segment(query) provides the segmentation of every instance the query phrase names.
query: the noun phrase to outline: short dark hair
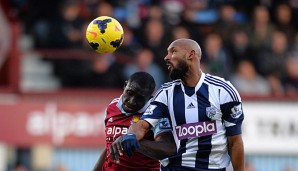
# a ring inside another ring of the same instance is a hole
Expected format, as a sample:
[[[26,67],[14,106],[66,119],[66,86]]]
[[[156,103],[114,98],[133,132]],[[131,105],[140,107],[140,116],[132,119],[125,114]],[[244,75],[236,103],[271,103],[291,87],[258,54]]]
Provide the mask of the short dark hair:
[[[148,90],[152,93],[154,92],[156,84],[155,85],[155,81],[154,79],[149,73],[145,72],[136,72],[129,77],[128,82],[133,82],[137,83],[140,87],[144,87],[143,88]]]

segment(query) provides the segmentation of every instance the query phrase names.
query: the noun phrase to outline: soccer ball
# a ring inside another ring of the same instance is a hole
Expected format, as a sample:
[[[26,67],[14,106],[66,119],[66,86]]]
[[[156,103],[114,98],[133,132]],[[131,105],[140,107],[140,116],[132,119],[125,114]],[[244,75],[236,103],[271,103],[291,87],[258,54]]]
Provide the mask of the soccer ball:
[[[124,32],[122,27],[120,23],[115,19],[111,17],[107,16],[100,16],[91,21],[86,30],[86,38],[89,44],[96,52],[105,54],[114,52],[114,51],[120,47],[123,42],[124,38]]]

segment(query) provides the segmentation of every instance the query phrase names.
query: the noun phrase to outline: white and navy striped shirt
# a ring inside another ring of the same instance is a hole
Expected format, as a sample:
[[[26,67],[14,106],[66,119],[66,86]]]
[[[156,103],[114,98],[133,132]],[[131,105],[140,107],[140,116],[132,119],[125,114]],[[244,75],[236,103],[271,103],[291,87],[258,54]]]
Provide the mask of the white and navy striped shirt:
[[[200,80],[195,87],[188,87],[182,84],[181,80],[177,80],[170,82],[164,84],[156,94],[153,100],[141,119],[145,120],[153,126],[155,126],[159,118],[169,118],[177,148],[177,155],[169,158],[162,162],[174,166],[197,169],[219,169],[226,168],[230,162],[230,158],[228,154],[227,141],[227,136],[241,134],[241,125],[244,118],[240,96],[235,88],[230,83],[222,78],[202,73]]]

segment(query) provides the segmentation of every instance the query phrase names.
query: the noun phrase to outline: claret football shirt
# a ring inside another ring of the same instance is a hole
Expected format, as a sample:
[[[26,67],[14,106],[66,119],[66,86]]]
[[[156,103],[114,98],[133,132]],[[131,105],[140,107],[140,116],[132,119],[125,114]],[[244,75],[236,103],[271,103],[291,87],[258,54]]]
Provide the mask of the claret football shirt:
[[[141,115],[149,105],[149,101],[138,113],[133,114],[125,112],[122,108],[122,97],[113,100],[108,106],[106,110],[105,122],[105,126],[106,142],[107,155],[110,153],[109,149],[110,145],[114,142],[115,139],[124,134],[126,134],[130,125],[136,123],[140,119]],[[120,156],[120,163],[116,163],[107,156],[103,166],[103,171],[159,171],[160,165],[159,161],[150,158],[138,152],[134,152],[130,158],[126,155]],[[171,133],[171,129],[165,129],[153,129],[157,131],[153,132],[152,130],[148,131],[144,138],[145,139],[154,141],[154,136],[158,136],[161,134],[166,132]]]

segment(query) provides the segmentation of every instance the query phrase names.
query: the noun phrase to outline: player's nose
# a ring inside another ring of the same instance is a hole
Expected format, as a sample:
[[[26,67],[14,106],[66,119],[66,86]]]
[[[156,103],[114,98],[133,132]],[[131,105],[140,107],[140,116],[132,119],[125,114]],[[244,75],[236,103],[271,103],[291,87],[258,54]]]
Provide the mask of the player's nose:
[[[164,57],[164,61],[169,61],[170,59],[170,55],[168,54]]]

